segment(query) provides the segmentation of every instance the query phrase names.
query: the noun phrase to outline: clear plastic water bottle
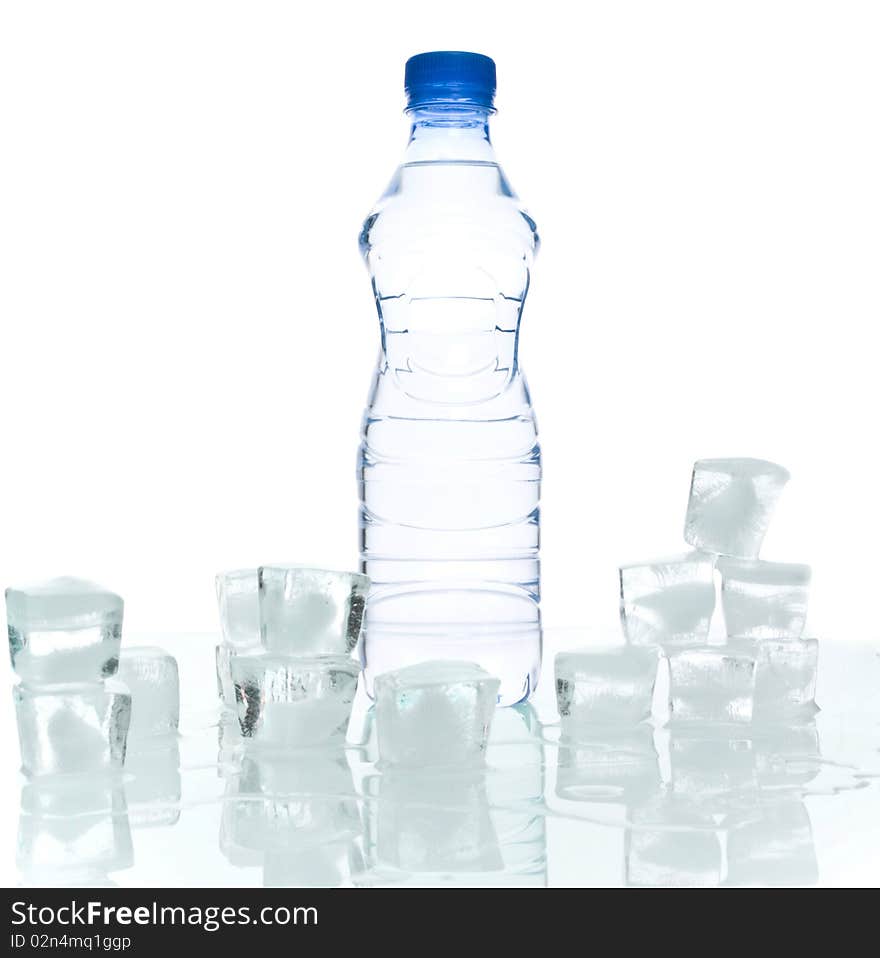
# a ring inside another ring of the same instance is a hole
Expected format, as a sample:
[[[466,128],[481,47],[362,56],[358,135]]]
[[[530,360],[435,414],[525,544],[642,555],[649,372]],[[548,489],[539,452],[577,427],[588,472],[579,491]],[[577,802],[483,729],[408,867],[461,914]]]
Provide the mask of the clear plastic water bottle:
[[[494,114],[495,64],[486,56],[460,52],[432,52],[408,60],[405,83],[411,134],[403,160],[381,199],[363,225],[359,243],[370,273],[381,328],[381,349],[364,418],[359,462],[361,561],[373,584],[366,620],[364,654],[367,685],[382,671],[429,658],[459,658],[477,662],[502,680],[500,703],[524,701],[535,687],[540,666],[539,565],[539,509],[541,462],[535,418],[518,354],[520,322],[538,242],[535,224],[522,208],[499,165],[489,137],[489,119]]]

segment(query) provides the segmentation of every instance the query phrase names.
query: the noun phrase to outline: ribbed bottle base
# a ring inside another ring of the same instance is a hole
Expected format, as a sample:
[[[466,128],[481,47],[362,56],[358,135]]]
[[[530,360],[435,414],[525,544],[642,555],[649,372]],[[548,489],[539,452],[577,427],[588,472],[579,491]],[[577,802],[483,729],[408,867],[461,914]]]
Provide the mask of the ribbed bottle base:
[[[367,604],[362,655],[367,693],[372,697],[373,679],[381,673],[419,662],[440,659],[453,659],[475,662],[500,679],[499,705],[508,706],[526,701],[535,689],[540,675],[542,637],[539,607],[530,591],[503,583],[450,580],[379,586],[373,591]]]

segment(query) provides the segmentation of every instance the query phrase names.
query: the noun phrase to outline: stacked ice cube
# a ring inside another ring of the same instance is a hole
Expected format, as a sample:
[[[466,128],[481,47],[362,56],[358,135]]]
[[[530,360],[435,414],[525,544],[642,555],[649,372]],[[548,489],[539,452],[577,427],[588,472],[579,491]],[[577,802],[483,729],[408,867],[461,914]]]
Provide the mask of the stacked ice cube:
[[[671,718],[674,723],[743,724],[751,721],[808,718],[813,713],[817,660],[817,641],[803,638],[810,577],[809,566],[762,561],[758,555],[777,501],[790,476],[784,467],[757,459],[715,459],[698,461],[694,466],[683,538],[696,550],[682,557],[620,567],[620,613],[625,636],[630,646],[660,648],[669,661]],[[710,641],[709,631],[716,605],[715,573],[721,578],[721,600],[727,639],[721,644]]]
[[[369,581],[365,575],[292,566],[266,566],[218,575],[217,588],[224,642],[217,649],[218,686],[223,703],[235,710],[243,738],[272,749],[332,744],[344,739],[361,668],[351,655],[359,641]]]
[[[216,671],[219,696],[225,707],[231,710],[235,710],[235,693],[232,681],[231,664],[232,657],[237,653],[257,652],[260,648],[259,580],[257,568],[228,571],[217,575],[215,581],[222,633],[222,640],[215,650]]]
[[[13,668],[21,682],[13,688],[23,770],[31,778],[64,774],[91,774],[119,769],[124,762],[131,711],[131,697],[125,687],[113,680],[118,668],[123,616],[123,599],[91,582],[73,578],[60,578],[38,585],[6,589],[6,601],[9,643]]]
[[[695,464],[685,532],[689,554],[620,567],[620,609],[625,645],[609,648],[586,648],[556,656],[556,688],[561,727],[557,796],[570,801],[623,800],[628,810],[627,875],[634,884],[669,883],[683,862],[706,861],[695,872],[679,875],[684,884],[716,883],[721,880],[721,847],[714,832],[720,828],[733,839],[745,873],[767,853],[760,828],[766,808],[792,819],[791,844],[773,851],[781,864],[809,875],[811,865],[796,790],[803,774],[814,774],[817,641],[803,638],[810,572],[806,566],[768,562],[757,558],[774,506],[789,474],[779,466],[755,460],[705,460]],[[669,731],[655,739],[649,723],[659,663],[669,670]],[[725,637],[710,634],[716,609],[716,578],[720,578]],[[659,786],[657,750],[668,787]]]
[[[32,586],[6,590],[8,629],[13,667],[20,680],[14,692],[23,770],[29,780],[22,793],[22,811],[19,833],[19,864],[29,882],[93,882],[106,880],[108,873],[132,864],[130,825],[174,823],[179,813],[180,788],[176,734],[179,712],[179,693],[176,661],[160,649],[132,648],[120,653],[123,612],[122,598],[98,586],[75,578],[63,578]]]
[[[747,459],[705,460],[695,464],[684,534],[689,542],[716,555],[716,568],[721,578],[721,601],[727,641],[714,655],[722,657],[734,699],[742,704],[742,711],[734,709],[736,720],[807,722],[816,711],[814,700],[818,661],[818,644],[815,639],[803,638],[811,572],[807,565],[771,562],[759,559],[762,542],[779,495],[790,477],[786,469],[769,462]],[[676,717],[676,679],[687,673],[690,663],[670,660],[672,683],[672,715]],[[680,700],[678,712],[687,711],[686,703]],[[746,675],[751,670],[754,676],[753,686]],[[751,694],[751,712],[745,702]]]
[[[803,638],[811,570],[806,566],[763,561],[758,556],[776,502],[789,477],[781,466],[752,459],[703,460],[695,464],[685,526],[685,539],[696,551],[677,559],[620,568],[620,609],[625,637],[634,648],[648,645],[661,649],[669,667],[669,729],[659,740],[669,777],[667,789],[629,807],[625,874],[629,884],[810,884],[816,871],[809,819],[798,790],[817,770],[818,744],[814,725],[817,641]],[[716,604],[716,582],[719,578],[724,638],[709,635]]]

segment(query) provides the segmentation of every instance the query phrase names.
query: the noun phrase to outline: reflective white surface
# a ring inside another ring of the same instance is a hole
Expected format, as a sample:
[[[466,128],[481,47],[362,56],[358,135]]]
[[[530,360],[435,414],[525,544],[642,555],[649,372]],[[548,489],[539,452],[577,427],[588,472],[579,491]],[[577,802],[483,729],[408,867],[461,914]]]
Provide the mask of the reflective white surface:
[[[0,759],[9,774],[0,829],[0,875],[6,884],[115,884],[127,886],[426,885],[539,886],[695,885],[878,885],[880,871],[880,658],[870,645],[829,641],[821,644],[816,723],[743,727],[730,736],[705,731],[658,728],[581,734],[575,742],[561,734],[551,679],[554,654],[589,641],[583,631],[551,630],[545,634],[544,678],[531,704],[496,712],[485,769],[448,772],[378,771],[370,701],[359,694],[346,748],[269,755],[243,751],[233,725],[218,724],[213,635],[154,635],[125,638],[160,645],[179,659],[182,695],[181,736],[132,745],[122,778],[45,784],[15,777],[20,760],[14,736],[4,738]],[[655,702],[661,704],[667,690],[658,686]]]

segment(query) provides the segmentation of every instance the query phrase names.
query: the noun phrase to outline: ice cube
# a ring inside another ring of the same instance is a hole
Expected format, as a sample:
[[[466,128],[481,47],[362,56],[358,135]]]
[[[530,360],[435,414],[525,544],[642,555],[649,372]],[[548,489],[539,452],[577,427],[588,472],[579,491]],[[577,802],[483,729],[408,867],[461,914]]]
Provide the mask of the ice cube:
[[[301,567],[262,567],[259,571],[259,602],[262,643],[269,651],[297,655],[348,654],[356,647],[360,635],[369,583],[368,576],[354,573],[328,571]]]
[[[41,687],[37,688],[22,684],[13,688],[23,771],[30,776],[105,771],[122,766],[125,756],[127,735],[131,711],[131,697],[123,686],[111,680],[105,683]]]
[[[229,647],[246,651],[256,649],[260,643],[260,628],[258,570],[254,569],[238,569],[218,574],[215,579],[215,583],[224,642]]]
[[[558,797],[569,801],[586,802],[642,801],[660,789],[661,781],[651,725],[644,724],[633,728],[616,729],[603,727],[593,727],[593,735],[583,731],[574,741],[564,734],[559,741],[556,792]]]
[[[269,653],[235,655],[231,662],[237,709],[242,736],[267,747],[299,747],[322,744],[344,739],[352,709],[361,666],[349,656],[321,656],[309,658],[297,658]]]
[[[818,868],[809,815],[803,802],[797,797],[765,802],[758,819],[746,822],[729,832],[727,844],[728,868],[727,884],[734,885],[784,886],[788,887],[814,885],[818,880]]]
[[[728,637],[761,639],[768,638],[799,638],[803,631],[806,617],[811,571],[807,565],[726,558],[721,557],[717,565],[722,577],[721,599]]]
[[[758,722],[803,719],[809,720],[818,710],[814,700],[818,673],[818,641],[814,639],[764,639],[753,642],[737,642],[730,645],[745,648],[747,654],[755,655],[757,661],[755,687],[754,720]]]
[[[178,669],[176,659],[160,647],[128,647],[122,653],[119,666],[119,677],[128,688],[132,702],[131,719],[129,727],[129,739],[137,739],[150,736],[175,734],[179,723],[180,699]]]
[[[377,735],[380,761],[388,765],[419,766],[461,766],[483,763],[500,682],[474,663],[455,661],[432,661],[409,666],[377,676],[374,684]]]
[[[123,599],[92,582],[63,576],[38,585],[5,590],[10,651],[13,668],[23,681],[33,684],[67,683],[96,681],[116,673],[123,619]]]
[[[715,557],[700,551],[676,558],[621,567],[619,571],[620,587],[620,613],[625,636],[630,644],[666,647],[704,644],[707,638],[715,603],[714,565]]]
[[[778,498],[789,478],[789,473],[782,467],[767,461],[745,458],[699,460],[694,466],[685,525],[685,541],[698,549],[719,554],[747,558],[757,557]]]
[[[669,656],[670,676],[670,709],[672,722],[715,723],[749,723],[752,718],[755,695],[756,660],[754,654],[725,646],[688,649],[674,652]]]
[[[565,733],[575,737],[577,727],[593,725],[633,725],[650,718],[654,687],[658,669],[659,655],[657,649],[648,647],[622,646],[599,648],[585,648],[575,651],[559,653],[555,660],[556,691],[558,708]]]
[[[133,852],[124,792],[121,777],[110,775],[84,775],[32,781],[22,787],[18,839],[17,862],[28,884],[55,884],[92,883],[104,879],[110,872],[130,867],[133,861]]]
[[[544,782],[544,747],[541,724],[532,705],[524,704],[495,710],[486,753],[486,760],[491,769],[487,785],[491,803],[496,806],[543,800]]]

